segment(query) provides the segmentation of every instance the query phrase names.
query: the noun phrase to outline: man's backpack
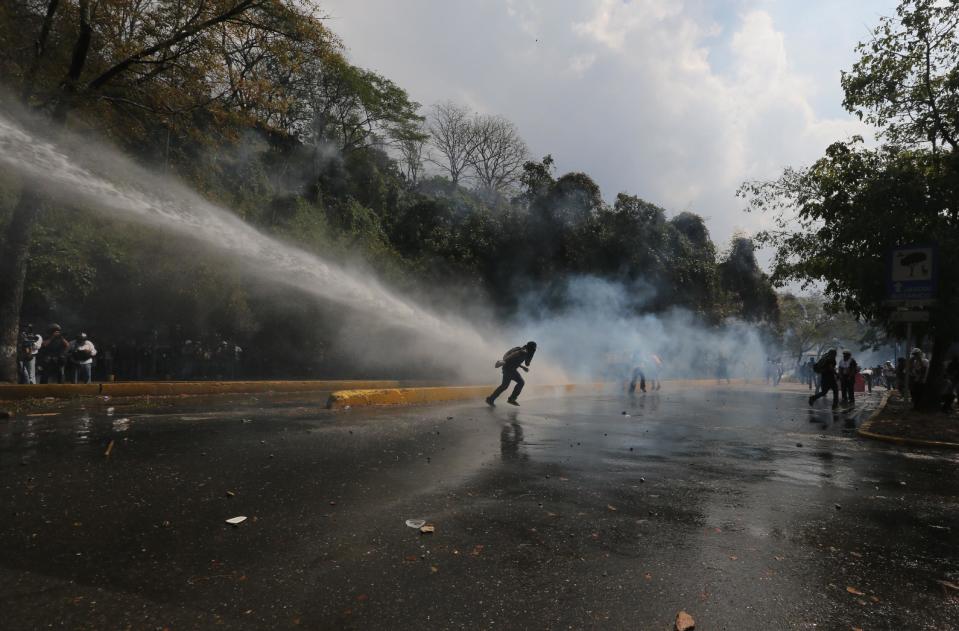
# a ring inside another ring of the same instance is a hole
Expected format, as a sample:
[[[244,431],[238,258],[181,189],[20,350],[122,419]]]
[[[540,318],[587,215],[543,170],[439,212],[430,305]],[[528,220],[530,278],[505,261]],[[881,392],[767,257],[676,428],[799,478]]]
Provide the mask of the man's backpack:
[[[505,353],[501,361],[496,362],[496,367],[500,367],[508,363],[513,362],[517,359],[519,355],[525,353],[525,347],[514,347]]]
[[[827,356],[824,355],[814,364],[813,368],[814,372],[818,373],[822,373],[825,369],[827,360]]]

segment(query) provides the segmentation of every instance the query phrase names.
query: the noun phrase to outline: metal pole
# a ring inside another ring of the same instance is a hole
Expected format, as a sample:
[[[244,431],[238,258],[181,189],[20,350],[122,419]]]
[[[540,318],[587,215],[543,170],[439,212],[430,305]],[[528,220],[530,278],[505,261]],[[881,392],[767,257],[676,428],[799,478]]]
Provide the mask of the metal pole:
[[[912,322],[907,322],[906,341],[906,346],[905,351],[906,357],[905,376],[904,380],[905,392],[901,393],[901,394],[905,400],[910,400],[910,394],[909,384],[910,372],[911,350]]]

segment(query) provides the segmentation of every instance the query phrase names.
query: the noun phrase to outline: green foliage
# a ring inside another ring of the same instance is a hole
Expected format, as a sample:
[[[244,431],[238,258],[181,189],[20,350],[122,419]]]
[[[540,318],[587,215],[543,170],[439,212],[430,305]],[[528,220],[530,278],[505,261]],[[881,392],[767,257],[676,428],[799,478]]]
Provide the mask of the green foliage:
[[[736,306],[736,311],[747,321],[769,321],[774,322],[778,320],[778,306],[777,297],[765,273],[760,270],[755,254],[755,246],[751,239],[741,236],[733,236],[728,253],[718,267],[721,286]]]
[[[848,348],[857,345],[863,350],[873,346],[878,341],[875,336],[876,329],[857,319],[847,312],[835,309],[820,293],[801,297],[788,293],[779,295],[779,307],[783,332],[783,347],[788,357],[792,358],[797,365],[808,355],[821,356],[829,347]]]
[[[957,151],[959,108],[959,3],[952,0],[901,0],[894,17],[882,17],[870,40],[857,47],[861,56],[851,71],[843,75],[846,108],[880,128],[880,136],[888,143],[874,149],[866,148],[860,138],[832,144],[821,159],[808,169],[787,169],[777,181],[745,183],[740,190],[752,209],[775,215],[775,227],[759,236],[760,242],[775,248],[773,280],[781,284],[792,281],[820,283],[832,309],[842,308],[863,321],[875,322],[887,332],[902,334],[891,318],[891,309],[884,304],[888,257],[893,246],[921,243],[938,244],[938,300],[927,326],[918,327],[918,341],[928,336],[933,342],[933,363],[929,381],[936,382],[946,350],[959,333],[955,314],[959,305],[959,157]],[[930,389],[925,405],[935,405],[934,389]]]
[[[943,317],[934,322],[929,332],[945,326],[947,335],[954,332],[951,306],[957,304],[959,257],[959,162],[952,153],[944,159],[927,151],[912,151],[889,147],[866,149],[859,140],[831,145],[823,158],[804,171],[789,170],[777,181],[747,184],[742,189],[753,209],[777,212],[777,227],[760,235],[760,241],[775,248],[773,279],[778,283],[819,281],[834,304],[859,317],[887,323],[890,313],[884,305],[889,250],[894,246],[915,243],[938,243],[940,256],[939,298]]]
[[[860,117],[882,129],[885,137],[894,144],[946,144],[955,152],[959,138],[959,4],[953,0],[904,0],[898,5],[895,17],[882,17],[869,42],[860,43],[857,49],[861,56],[850,72],[843,72],[842,82],[845,93],[844,106]]]
[[[532,285],[561,286],[571,275],[593,275],[659,291],[641,308],[659,311],[683,305],[713,323],[732,315],[763,322],[775,320],[770,287],[744,240],[721,265],[702,217],[689,212],[668,220],[665,209],[623,192],[609,205],[596,182],[586,173],[556,174],[552,156],[522,165],[527,150],[513,124],[497,116],[470,116],[474,131],[484,124],[486,146],[470,137],[460,181],[423,176],[425,129],[418,103],[388,78],[349,63],[340,44],[307,3],[289,0],[162,0],[144,3],[98,3],[98,10],[85,15],[78,0],[61,0],[42,52],[36,46],[43,22],[45,3],[17,0],[0,8],[0,70],[15,92],[41,113],[62,114],[69,125],[103,135],[138,160],[179,179],[259,229],[331,260],[363,263],[402,291],[416,286],[447,287],[490,301],[506,315],[523,307],[524,291]],[[306,375],[316,360],[333,362],[324,325],[336,326],[336,310],[295,300],[184,244],[66,208],[51,208],[34,231],[23,315],[38,324],[56,319],[69,328],[94,325],[93,335],[142,339],[166,328],[192,338],[217,332],[257,349],[264,370],[276,374],[287,365]],[[0,210],[15,205],[20,188],[0,175]],[[86,28],[93,43],[75,74],[69,64]],[[289,340],[288,327],[317,332],[301,340]],[[279,335],[275,322],[289,323]],[[477,186],[465,185],[471,172]]]

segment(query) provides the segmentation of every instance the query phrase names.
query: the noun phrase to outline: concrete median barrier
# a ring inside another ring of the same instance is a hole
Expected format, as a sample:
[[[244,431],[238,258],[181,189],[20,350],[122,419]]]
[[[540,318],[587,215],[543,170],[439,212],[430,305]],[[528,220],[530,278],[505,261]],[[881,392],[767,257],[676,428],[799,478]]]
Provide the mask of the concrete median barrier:
[[[0,385],[0,400],[18,400],[91,396],[127,397],[275,393],[327,392],[346,389],[375,388],[389,388],[403,386],[404,382],[393,380],[341,380],[277,381],[215,381],[193,382],[116,382],[97,384],[78,384]]]
[[[387,388],[363,388],[338,390],[331,393],[327,403],[327,409],[338,409],[379,406],[414,405],[475,399],[481,401],[493,391],[495,385],[478,386],[409,387]],[[566,394],[594,394],[598,392],[622,392],[623,384],[598,382],[594,383],[547,385],[528,385],[523,392],[523,398],[531,398],[537,396],[556,396]],[[727,384],[724,380],[720,383],[713,379],[669,379],[662,382],[667,388],[678,388],[707,389],[729,387],[743,387],[754,388],[762,386],[761,381],[750,381],[742,379],[733,379]],[[505,398],[499,399],[505,406]]]
[[[100,392],[100,384],[38,384],[36,385],[0,385],[0,399],[9,401],[18,400],[51,398],[71,398],[85,396],[97,396]]]
[[[0,384],[0,401],[11,401],[48,398],[65,399],[88,396],[132,397],[155,396],[213,395],[271,393],[287,393],[332,392],[331,407],[374,405],[405,405],[479,398],[485,398],[496,386],[436,386],[426,382],[390,380],[265,380],[261,381],[185,381],[109,382],[93,384],[58,384],[20,385]],[[557,394],[616,387],[612,384],[563,384],[559,385],[529,385],[524,392],[524,396]],[[664,380],[664,384],[682,387],[709,387],[717,385],[715,380]],[[744,380],[733,380],[732,385],[745,385]],[[357,402],[337,403],[348,398]]]
[[[359,389],[341,390],[332,392],[327,403],[327,409],[339,409],[378,406],[413,405],[476,399],[481,401],[493,391],[496,385],[484,386],[459,386]],[[605,389],[608,384],[598,383],[589,384],[569,384],[528,386],[523,393],[523,397],[544,396],[553,396],[583,392],[597,392]]]

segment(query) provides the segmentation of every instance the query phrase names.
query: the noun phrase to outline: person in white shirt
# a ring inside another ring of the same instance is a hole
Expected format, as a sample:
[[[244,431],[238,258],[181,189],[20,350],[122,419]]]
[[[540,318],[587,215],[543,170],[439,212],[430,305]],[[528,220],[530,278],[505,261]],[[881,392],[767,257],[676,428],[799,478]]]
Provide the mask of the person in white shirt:
[[[70,344],[69,354],[71,361],[74,365],[74,383],[90,384],[92,380],[92,370],[93,358],[97,353],[96,349],[85,333],[80,333],[78,337]]]
[[[42,336],[33,333],[32,324],[25,324],[21,335],[20,343],[18,347],[18,362],[20,383],[27,384],[36,384],[36,359],[42,344]]]
[[[837,368],[839,377],[841,392],[842,402],[852,405],[855,403],[855,382],[859,369],[858,365],[856,361],[849,350],[844,350],[842,354],[842,359],[838,364]]]
[[[893,389],[896,385],[897,376],[895,367],[891,361],[886,361],[883,366],[882,371],[883,382],[887,391]]]

